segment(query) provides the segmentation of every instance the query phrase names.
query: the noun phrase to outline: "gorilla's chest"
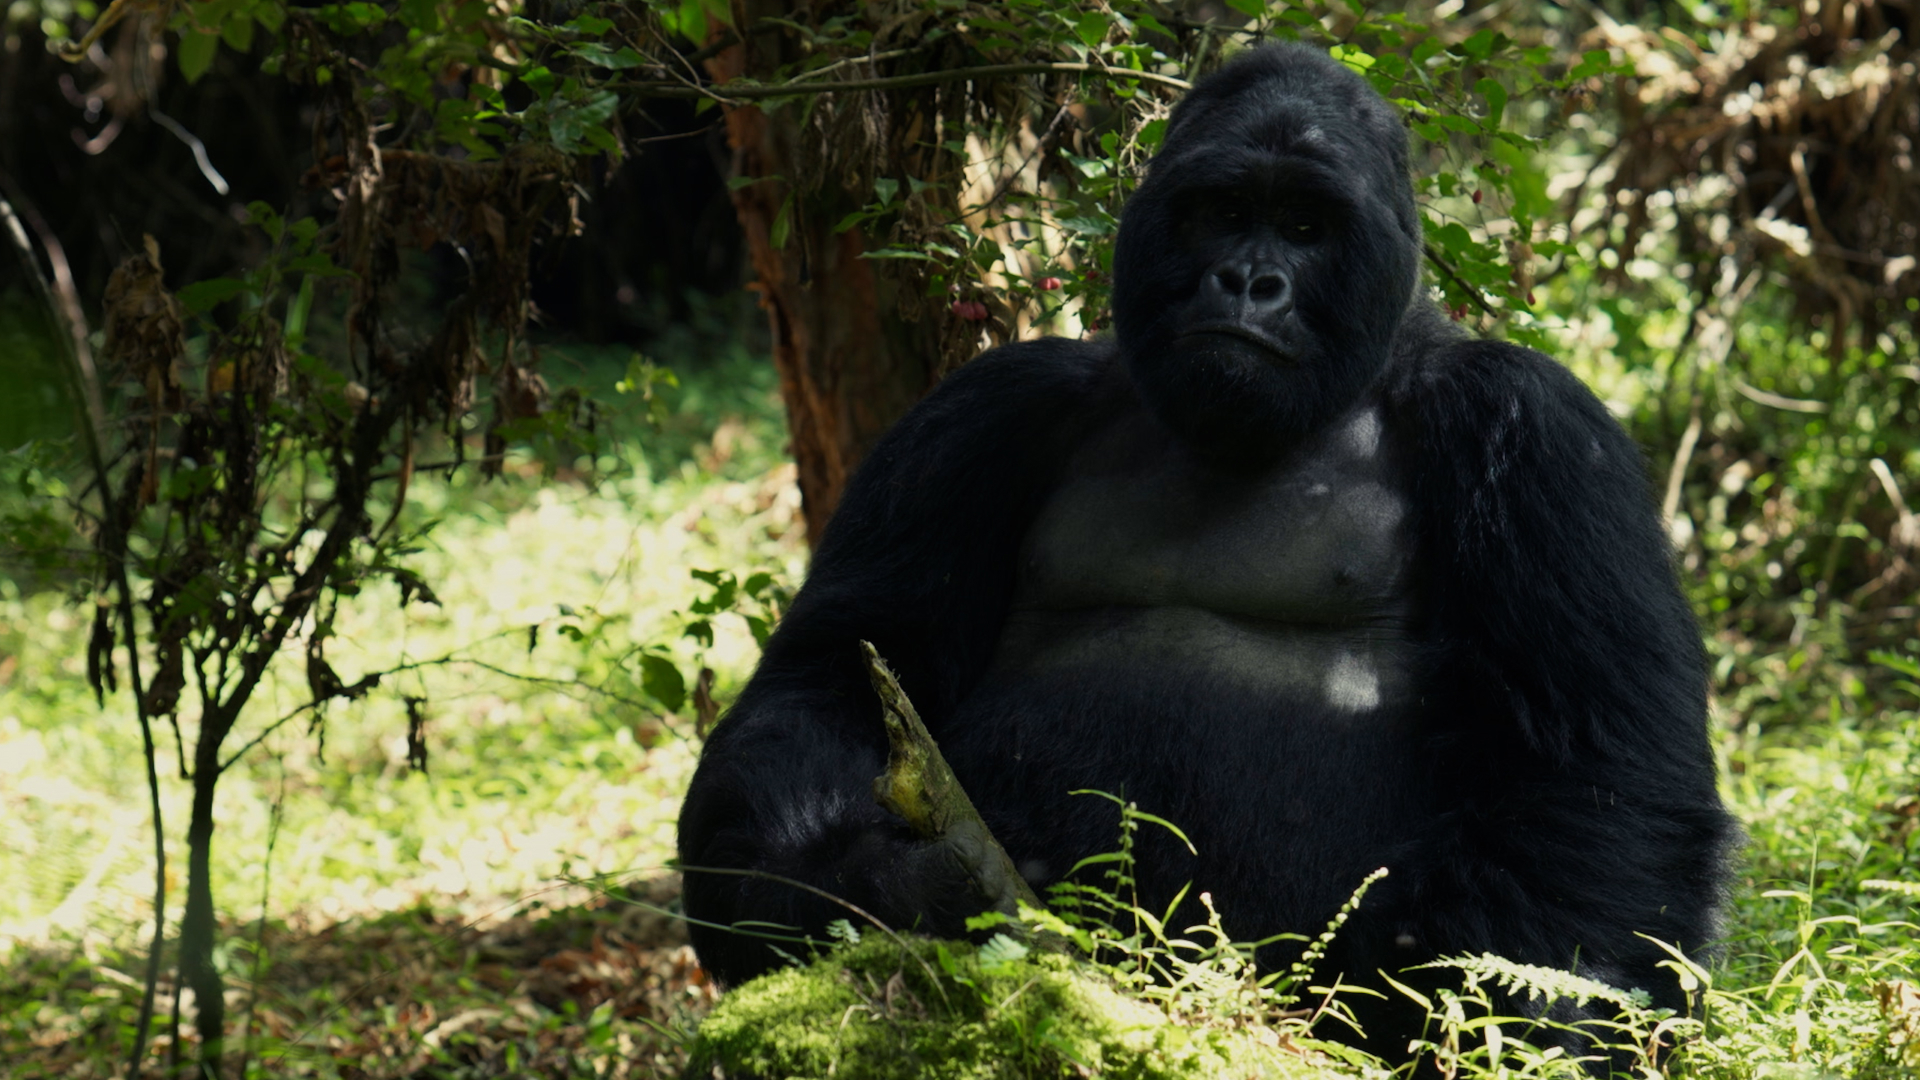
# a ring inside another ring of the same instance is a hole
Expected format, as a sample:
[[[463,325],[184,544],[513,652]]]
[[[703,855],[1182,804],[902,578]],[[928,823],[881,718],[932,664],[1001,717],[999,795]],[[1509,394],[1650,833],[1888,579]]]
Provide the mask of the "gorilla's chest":
[[[1067,794],[1084,788],[1122,794],[1184,826],[1204,854],[1193,866],[1170,849],[1144,865],[1143,878],[1168,895],[1182,882],[1253,896],[1301,921],[1320,918],[1403,837],[1423,794],[1420,696],[1425,650],[1416,637],[1415,527],[1393,434],[1371,407],[1356,409],[1258,475],[1222,473],[1185,454],[1144,417],[1120,418],[1084,442],[1023,540],[1013,601],[990,669],[940,738],[951,765],[1029,875],[1041,881],[1114,842],[1110,806]],[[1248,850],[1267,853],[1253,862],[1235,856]],[[1252,927],[1265,934],[1294,924]]]
[[[1000,676],[1043,676],[1073,671],[1152,668],[1169,677],[1358,713],[1389,704],[1410,690],[1414,536],[1394,440],[1376,407],[1364,406],[1330,425],[1271,467],[1255,474],[1222,473],[1185,453],[1143,416],[1121,417],[1085,443],[1031,528],[1022,548],[1014,599],[994,666]]]
[[[1067,612],[1111,607],[1186,608],[1275,627],[1330,630],[1397,621],[1405,615],[1413,540],[1394,447],[1377,408],[1367,405],[1336,421],[1269,469],[1252,475],[1221,473],[1183,452],[1142,416],[1123,417],[1089,440],[1034,523],[1022,549],[1015,607],[1020,610]]]

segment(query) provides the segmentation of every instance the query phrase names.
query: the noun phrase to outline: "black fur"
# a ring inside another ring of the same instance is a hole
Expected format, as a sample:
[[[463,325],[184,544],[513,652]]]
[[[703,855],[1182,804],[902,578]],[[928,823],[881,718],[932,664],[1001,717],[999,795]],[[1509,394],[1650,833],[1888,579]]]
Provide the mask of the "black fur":
[[[1203,82],[1175,112],[1164,150],[1124,215],[1115,268],[1116,342],[1046,340],[994,349],[947,380],[884,439],[847,490],[802,589],[745,692],[708,742],[680,822],[686,865],[753,869],[808,882],[895,924],[953,935],[976,906],[955,856],[915,839],[869,795],[885,761],[883,730],[854,642],[868,638],[890,660],[997,836],[1039,885],[1114,842],[1112,806],[1066,793],[1079,787],[1118,791],[1185,827],[1201,854],[1145,836],[1139,875],[1150,902],[1190,880],[1211,892],[1238,938],[1316,931],[1369,869],[1390,866],[1321,969],[1359,982],[1443,955],[1489,952],[1645,989],[1662,1005],[1687,1004],[1647,935],[1697,951],[1711,940],[1734,829],[1716,794],[1699,632],[1676,583],[1639,452],[1589,391],[1547,356],[1461,334],[1416,293],[1421,240],[1399,121],[1363,81],[1320,53],[1284,46],[1252,52]],[[688,872],[684,900],[703,965],[733,983],[777,962],[762,940],[721,928],[748,920],[819,932],[844,909],[769,879]],[[1119,523],[1123,541],[1157,559],[1191,533],[1193,561],[1273,535],[1275,565],[1199,565],[1166,589],[1114,570],[1089,584],[1075,548],[1112,533],[1110,508],[1074,498],[1115,476],[1192,518]],[[1405,554],[1407,566],[1314,576],[1321,526],[1260,510],[1269,492],[1307,500],[1307,480],[1344,469],[1360,541]],[[1329,697],[1285,663],[1357,642],[1375,653],[1380,693]],[[1369,1048],[1399,1057],[1415,1029],[1405,1008],[1364,1007]],[[1138,628],[1161,616],[1212,628],[1189,664],[1177,638],[1148,651]],[[1359,459],[1331,448],[1353,422],[1381,436]],[[1053,642],[1088,643],[1096,660],[1034,661]],[[1250,664],[1210,659],[1213,640],[1274,658]],[[1246,604],[1203,600],[1252,580]]]

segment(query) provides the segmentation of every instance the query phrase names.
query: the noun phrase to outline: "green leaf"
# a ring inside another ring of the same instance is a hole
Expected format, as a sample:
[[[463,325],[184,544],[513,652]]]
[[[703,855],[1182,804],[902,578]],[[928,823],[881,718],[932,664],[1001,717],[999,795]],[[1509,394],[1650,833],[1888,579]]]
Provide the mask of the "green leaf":
[[[279,215],[270,204],[257,200],[249,203],[247,208],[248,222],[262,229],[273,240],[277,242],[282,234],[283,224]]]
[[[1095,10],[1084,13],[1075,24],[1075,35],[1091,49],[1097,49],[1101,46],[1112,23],[1112,17],[1107,13]]]
[[[587,42],[572,46],[571,52],[586,62],[599,67],[615,70],[622,70],[639,66],[646,61],[637,51],[630,47],[623,47],[616,51],[599,42]]]
[[[537,66],[520,72],[519,80],[541,98],[550,97],[556,83],[554,74],[545,66]]]
[[[888,177],[878,177],[874,182],[874,188],[877,200],[883,205],[890,205],[894,200],[899,188],[899,181]]]
[[[352,276],[351,272],[334,264],[328,256],[321,252],[314,252],[291,259],[285,263],[284,268],[287,272],[308,274],[317,277],[347,277]]]
[[[1868,652],[1868,659],[1872,662],[1889,668],[1915,678],[1920,678],[1920,661],[1888,651],[1874,650]]]
[[[180,35],[178,62],[182,75],[190,85],[195,83],[203,76],[210,66],[218,46],[219,36],[213,33],[183,30]]]
[[[1371,55],[1358,47],[1342,45],[1337,45],[1329,50],[1331,56],[1353,70],[1363,74],[1373,67],[1376,61]]]
[[[680,31],[687,39],[697,45],[704,45],[709,34],[708,17],[703,5],[697,0],[683,0],[679,6],[678,19]]]
[[[912,261],[922,261],[935,262],[940,261],[921,251],[896,248],[890,248],[865,252],[858,257],[865,259],[896,259]]]
[[[1250,17],[1257,18],[1265,15],[1267,11],[1267,3],[1263,0],[1227,0],[1227,5],[1231,8]]]
[[[1030,954],[1029,946],[1003,933],[997,933],[978,950],[977,956],[980,961],[990,972],[1027,958]]]
[[[254,22],[249,16],[237,15],[227,19],[221,27],[220,36],[236,52],[245,53],[250,50],[254,34]]]
[[[1488,105],[1488,121],[1497,124],[1502,116],[1508,99],[1506,90],[1500,83],[1490,78],[1480,78],[1475,85],[1475,90],[1484,97]]]
[[[1484,29],[1474,34],[1457,47],[1459,52],[1475,62],[1484,62],[1494,49],[1500,36],[1493,30]]]
[[[1568,75],[1568,81],[1578,81],[1606,72],[1612,66],[1609,52],[1603,48],[1584,52],[1582,61]]]
[[[303,338],[311,309],[314,295],[314,277],[310,275],[303,278],[296,296],[288,303],[284,325],[285,336],[290,341],[297,341]]]
[[[649,652],[640,656],[643,691],[660,703],[670,712],[678,712],[686,703],[686,683],[675,664],[663,657]]]
[[[217,305],[247,290],[249,284],[243,280],[231,278],[215,278],[193,283],[180,289],[176,297],[189,314],[198,314],[210,310]]]
[[[769,243],[774,250],[783,250],[789,235],[791,224],[790,220],[792,203],[792,194],[790,193],[782,203],[770,230]]]
[[[406,26],[426,32],[437,32],[444,27],[437,4],[434,0],[400,0],[397,11],[400,19]]]

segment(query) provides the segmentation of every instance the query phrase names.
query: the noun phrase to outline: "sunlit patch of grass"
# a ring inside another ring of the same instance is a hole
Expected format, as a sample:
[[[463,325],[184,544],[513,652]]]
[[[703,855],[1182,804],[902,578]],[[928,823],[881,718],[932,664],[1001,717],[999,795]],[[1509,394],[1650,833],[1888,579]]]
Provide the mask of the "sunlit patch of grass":
[[[214,881],[231,942],[221,958],[236,989],[251,978],[251,950],[242,943],[264,913],[268,925],[312,928],[412,909],[486,926],[512,916],[529,897],[550,907],[584,904],[593,892],[562,880],[660,866],[671,856],[678,803],[696,756],[692,711],[674,716],[638,690],[634,650],[649,645],[690,673],[711,666],[716,697],[727,700],[748,674],[758,649],[740,617],[714,617],[711,647],[684,637],[685,611],[711,589],[689,576],[692,569],[760,569],[797,581],[806,559],[778,405],[766,361],[738,352],[682,372],[683,387],[656,429],[614,415],[587,461],[517,456],[499,481],[421,472],[411,482],[402,528],[436,520],[413,564],[440,602],[402,606],[391,587],[370,588],[340,610],[328,659],[346,680],[408,664],[360,701],[334,703],[318,718],[297,711],[309,698],[297,645],[264,685],[229,750],[261,737],[220,783]],[[0,959],[37,992],[0,1021],[0,1048],[106,1022],[105,1043],[121,1043],[151,912],[153,853],[138,730],[124,690],[97,706],[84,682],[85,623],[61,597],[0,579],[0,882]],[[160,730],[164,812],[176,836],[189,804],[171,731]],[[407,696],[424,699],[428,772],[409,771]],[[183,896],[183,844],[169,848],[170,926]],[[627,353],[585,353],[588,371],[619,370]]]

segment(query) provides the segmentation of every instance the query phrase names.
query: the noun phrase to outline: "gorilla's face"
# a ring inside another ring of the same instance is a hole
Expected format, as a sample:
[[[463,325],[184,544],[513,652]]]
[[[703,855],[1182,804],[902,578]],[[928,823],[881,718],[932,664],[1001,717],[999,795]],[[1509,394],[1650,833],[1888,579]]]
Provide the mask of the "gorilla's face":
[[[1116,333],[1131,372],[1149,407],[1183,440],[1224,460],[1257,464],[1347,408],[1384,367],[1417,279],[1420,233],[1406,167],[1405,134],[1394,114],[1356,74],[1312,50],[1282,47],[1252,52],[1203,82],[1177,109],[1163,150],[1125,212],[1116,252],[1114,302]]]

